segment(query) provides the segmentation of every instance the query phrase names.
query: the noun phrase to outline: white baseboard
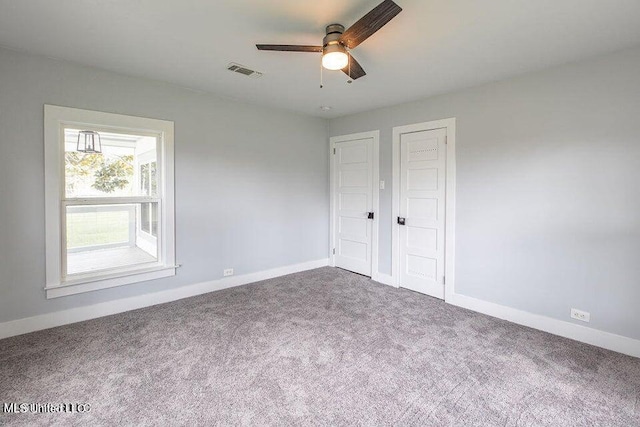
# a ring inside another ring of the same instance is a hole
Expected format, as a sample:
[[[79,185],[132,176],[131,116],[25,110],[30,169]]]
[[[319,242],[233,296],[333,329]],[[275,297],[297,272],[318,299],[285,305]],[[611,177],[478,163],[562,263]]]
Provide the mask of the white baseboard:
[[[233,276],[211,281],[184,286],[178,288],[81,307],[0,323],[0,339],[110,315],[182,299],[228,288],[244,285],[294,273],[327,266],[329,259],[322,259],[238,276]],[[635,357],[640,357],[640,340],[630,338],[543,316],[459,294],[454,294],[446,301],[451,304],[519,324]],[[374,280],[380,283],[395,287],[392,276],[378,273]]]
[[[372,277],[372,280],[389,286],[396,287],[397,287],[394,283],[393,278],[391,275],[383,274],[384,273],[379,273],[374,277]]]
[[[447,299],[448,303],[474,311],[478,312],[560,336],[632,356],[640,358],[640,340],[634,339],[552,318],[527,312],[513,308],[458,294],[454,294]]]
[[[178,288],[152,293],[86,306],[56,312],[0,323],[0,339],[101,317],[155,305],[165,303],[224,289],[248,284],[285,275],[327,266],[328,258],[314,261],[276,268],[259,272],[236,276],[226,277],[221,279],[184,286]]]

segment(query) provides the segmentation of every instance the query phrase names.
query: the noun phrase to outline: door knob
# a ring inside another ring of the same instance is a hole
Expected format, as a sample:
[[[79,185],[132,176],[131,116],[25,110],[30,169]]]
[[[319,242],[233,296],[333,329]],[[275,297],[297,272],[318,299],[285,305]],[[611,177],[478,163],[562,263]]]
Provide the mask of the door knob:
[[[374,212],[368,212],[368,219],[374,219]]]
[[[400,225],[405,225],[405,223],[406,219],[403,217],[398,217],[397,219],[397,223]]]

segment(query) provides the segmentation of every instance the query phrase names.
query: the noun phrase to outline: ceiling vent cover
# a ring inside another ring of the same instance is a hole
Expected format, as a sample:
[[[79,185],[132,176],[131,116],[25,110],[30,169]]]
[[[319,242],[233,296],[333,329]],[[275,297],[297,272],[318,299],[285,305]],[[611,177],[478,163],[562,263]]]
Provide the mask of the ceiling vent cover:
[[[262,73],[250,69],[242,65],[235,63],[230,63],[227,68],[230,71],[254,78],[258,78],[262,76]]]

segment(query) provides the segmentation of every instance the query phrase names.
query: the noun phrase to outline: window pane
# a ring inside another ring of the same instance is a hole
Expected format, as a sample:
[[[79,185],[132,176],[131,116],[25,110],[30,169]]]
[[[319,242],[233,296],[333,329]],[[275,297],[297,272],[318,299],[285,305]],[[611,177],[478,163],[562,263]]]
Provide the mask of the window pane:
[[[157,138],[139,135],[99,132],[101,153],[84,153],[78,150],[84,147],[84,139],[80,139],[80,147],[78,147],[78,137],[80,129],[65,128],[65,190],[66,198],[110,197],[125,197],[145,195],[151,195],[152,189],[157,187],[157,183],[150,183],[151,175],[149,168],[149,164],[156,161],[156,152]],[[141,165],[146,165],[147,173],[141,173]]]
[[[140,177],[140,187],[141,195],[149,195],[150,191],[149,172],[149,164],[142,164],[139,169]]]
[[[140,207],[141,226],[141,230],[147,233],[151,233],[150,220],[150,214],[149,203],[143,203]]]
[[[157,237],[158,225],[158,204],[156,203],[152,203],[151,206],[151,234],[155,237]]]
[[[118,268],[147,263],[156,262],[158,251],[156,238],[141,232],[141,224],[138,220],[138,212],[142,213],[142,207],[146,205],[147,215],[147,224],[152,210],[158,207],[145,203],[143,204],[86,205],[68,206],[66,210],[67,275]]]
[[[150,195],[155,196],[157,196],[157,188],[158,184],[157,179],[157,163],[158,162],[154,161],[149,164],[150,170]]]
[[[75,206],[67,208],[67,249],[79,249],[90,247],[119,244],[128,242],[129,238],[129,226],[130,216],[129,209],[126,205],[120,206],[101,207],[93,206]]]

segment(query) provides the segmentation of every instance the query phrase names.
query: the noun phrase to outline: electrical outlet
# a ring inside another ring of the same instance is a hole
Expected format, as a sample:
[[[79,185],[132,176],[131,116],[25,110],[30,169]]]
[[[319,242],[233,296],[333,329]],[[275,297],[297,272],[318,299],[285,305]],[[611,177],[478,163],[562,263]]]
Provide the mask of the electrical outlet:
[[[383,180],[380,181],[380,187],[379,185],[380,190],[384,190],[385,188],[385,181]]]
[[[223,275],[226,277],[227,276],[232,276],[234,273],[234,271],[231,267],[230,269],[226,269],[223,271]]]
[[[572,308],[571,311],[571,318],[585,322],[589,322],[590,320],[590,314],[591,313]]]

